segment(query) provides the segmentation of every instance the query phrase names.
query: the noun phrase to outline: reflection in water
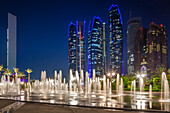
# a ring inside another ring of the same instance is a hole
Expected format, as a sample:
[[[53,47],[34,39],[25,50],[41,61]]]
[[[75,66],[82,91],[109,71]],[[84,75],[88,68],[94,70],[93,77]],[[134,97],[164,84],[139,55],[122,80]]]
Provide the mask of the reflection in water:
[[[150,109],[152,109],[152,101],[150,101],[149,104]]]
[[[170,111],[170,103],[168,102],[159,102],[160,94],[161,93],[155,93],[155,92],[152,94],[152,98],[149,96],[149,93],[143,93],[140,95],[137,94],[139,92],[136,92],[136,94],[137,95],[132,94],[128,94],[118,95],[116,94],[108,95],[105,93],[98,93],[94,92],[90,94],[91,93],[85,93],[87,94],[82,93],[78,93],[73,91],[68,93],[61,92],[59,93],[32,93],[30,94],[26,91],[21,91],[21,94],[19,95],[10,95],[12,96],[1,95],[0,98],[12,99],[24,101],[26,101],[24,100],[37,102],[54,103],[62,104],[79,105],[94,106],[109,107],[125,108],[140,109],[154,109]],[[152,99],[153,98],[154,98],[154,100]]]
[[[71,100],[70,103],[70,105],[78,105],[78,101],[76,100]]]

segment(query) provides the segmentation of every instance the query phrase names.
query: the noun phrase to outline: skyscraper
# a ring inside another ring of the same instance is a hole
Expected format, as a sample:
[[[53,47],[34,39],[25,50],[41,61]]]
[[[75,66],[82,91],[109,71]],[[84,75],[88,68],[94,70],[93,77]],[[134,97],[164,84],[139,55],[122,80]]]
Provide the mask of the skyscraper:
[[[85,21],[80,22],[78,21],[77,20],[76,24],[71,23],[69,26],[69,46],[68,44],[69,52],[68,56],[69,60],[69,69],[72,69],[74,75],[76,70],[80,73],[80,69],[82,69],[85,73]]]
[[[103,22],[103,44],[102,42],[103,46],[103,59],[102,64],[103,68],[102,66],[103,71],[102,69],[102,75],[106,75],[106,74],[108,70],[106,69],[108,69],[107,64],[107,26],[106,22]]]
[[[137,36],[135,40],[135,72],[137,73],[141,73],[141,71],[143,68],[146,69],[147,73],[148,78],[149,77],[154,74],[156,68],[161,67],[163,67],[167,69],[168,65],[168,54],[167,37],[165,25],[164,27],[161,23],[161,25],[158,25],[152,22],[151,24],[150,22],[149,28],[148,30],[143,28],[140,28],[137,34]]]
[[[135,45],[134,47],[135,43],[134,45],[135,38],[137,34],[137,32],[141,26],[141,18],[139,17],[136,17],[129,19],[127,23],[127,61],[128,69],[128,73],[132,73],[133,75],[134,71],[134,49]]]
[[[9,69],[13,69],[13,67],[16,67],[16,50],[17,52],[16,47],[16,43],[17,45],[16,38],[17,38],[16,35],[17,24],[16,20],[17,22],[16,16],[15,16],[10,13],[8,13],[8,22],[7,37],[7,68]]]
[[[141,27],[140,27],[137,32],[134,43],[135,48],[134,49],[134,72],[139,74],[141,70],[142,65],[143,66],[147,67],[147,53],[146,49],[147,50],[146,46],[147,42],[147,33],[148,29]]]
[[[167,69],[168,65],[168,54],[167,37],[165,25],[164,27],[161,23],[161,25],[158,25],[152,22],[149,26],[149,27],[147,35],[148,39],[147,37],[147,58],[148,66],[147,64],[148,74],[151,75],[156,71],[154,70],[158,67],[163,67]]]
[[[77,69],[77,26],[75,24],[71,23],[69,26],[69,34],[68,49],[69,49],[68,52],[69,65],[69,69],[72,69],[74,75],[75,73],[75,72]]]
[[[120,11],[117,5],[112,5],[109,9],[109,47],[110,45],[109,50],[109,55],[110,53],[109,57],[110,67],[110,72],[121,73],[123,73],[123,66],[122,68],[123,62],[123,34],[122,19]]]
[[[77,68],[79,73],[80,73],[80,69],[82,69],[84,72],[85,74],[85,21],[79,21],[75,22],[77,23]]]
[[[93,68],[94,70],[95,68],[96,76],[101,76],[102,74],[102,62],[103,58],[102,56],[103,52],[102,50],[103,46],[102,45],[103,41],[102,39],[103,33],[102,35],[103,31],[103,25],[101,20],[100,17],[94,17],[92,22],[91,20],[89,27],[88,42],[88,68],[89,76],[91,77],[93,72]]]

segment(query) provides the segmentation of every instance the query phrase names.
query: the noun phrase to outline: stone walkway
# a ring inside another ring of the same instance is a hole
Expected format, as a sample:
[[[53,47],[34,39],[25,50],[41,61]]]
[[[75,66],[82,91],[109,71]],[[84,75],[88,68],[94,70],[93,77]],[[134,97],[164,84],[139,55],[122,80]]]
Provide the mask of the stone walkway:
[[[9,112],[12,113],[150,113],[148,112],[143,112],[135,111],[131,111],[115,110],[107,110],[103,109],[91,108],[75,107],[68,106],[56,105],[47,104],[33,103],[25,103],[23,106],[17,109],[13,112]],[[6,107],[4,106],[9,106],[11,104],[16,102],[17,101],[7,100],[0,100],[0,109],[1,109],[0,113],[2,113],[2,108]],[[155,113],[157,112],[152,112]]]
[[[15,102],[15,101],[12,100],[0,99],[0,109],[1,109]]]

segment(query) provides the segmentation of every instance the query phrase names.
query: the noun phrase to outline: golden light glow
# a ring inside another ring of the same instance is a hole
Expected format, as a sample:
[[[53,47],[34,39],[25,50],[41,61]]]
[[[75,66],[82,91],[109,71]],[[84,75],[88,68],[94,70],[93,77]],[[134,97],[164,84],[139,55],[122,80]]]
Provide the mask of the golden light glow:
[[[29,74],[33,71],[29,68],[26,70],[25,71]]]
[[[20,68],[13,68],[14,72],[17,73],[19,69]]]
[[[0,65],[0,72],[3,68],[3,65]]]
[[[8,76],[12,74],[12,70],[6,69],[4,73],[2,74],[7,75],[8,75]]]

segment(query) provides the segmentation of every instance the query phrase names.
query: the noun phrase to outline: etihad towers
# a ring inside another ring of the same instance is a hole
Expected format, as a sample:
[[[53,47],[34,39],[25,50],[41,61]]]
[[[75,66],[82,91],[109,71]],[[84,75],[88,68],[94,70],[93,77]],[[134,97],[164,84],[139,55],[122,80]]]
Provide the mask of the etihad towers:
[[[117,5],[113,5],[109,8],[108,12],[109,10],[109,44],[110,48],[109,46],[109,51],[110,73],[118,73],[122,74],[123,72],[123,26],[121,14],[119,9]]]
[[[72,23],[69,26],[69,41],[68,46],[69,50],[68,53],[69,65],[69,69],[72,69],[74,75],[76,70],[80,73],[80,70],[83,70],[85,73],[85,21],[76,21],[76,24]]]
[[[68,53],[69,65],[69,69],[73,69],[72,70],[74,74],[77,69],[77,65],[76,67],[77,61],[76,57],[77,55],[77,50],[76,52],[77,44],[77,28],[75,24],[71,23],[69,26],[69,32],[68,30],[69,34],[69,35],[68,39],[69,37],[68,42]]]
[[[76,21],[77,27],[77,69],[80,74],[80,70],[83,70],[85,75],[85,21]]]
[[[89,26],[88,43],[88,68],[89,76],[92,77],[93,71],[95,68],[96,76],[102,76],[103,66],[102,68],[103,54],[103,45],[102,47],[103,41],[103,24],[100,18],[101,17],[94,17],[92,21],[91,21]]]

